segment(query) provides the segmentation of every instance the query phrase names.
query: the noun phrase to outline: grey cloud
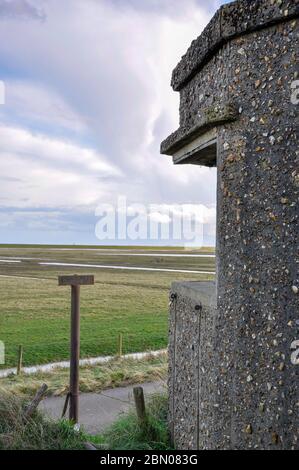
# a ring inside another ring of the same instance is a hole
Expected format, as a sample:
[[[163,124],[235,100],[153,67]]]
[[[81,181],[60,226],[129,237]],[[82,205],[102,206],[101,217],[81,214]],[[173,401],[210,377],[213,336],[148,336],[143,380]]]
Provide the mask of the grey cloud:
[[[3,181],[8,182],[20,182],[23,181],[19,178],[12,177],[8,176],[0,176],[0,181],[5,182]],[[1,207],[0,209],[1,211]]]
[[[181,1],[99,0],[52,0],[42,2],[47,11],[47,21],[43,23],[11,21],[0,28],[0,69],[11,71],[18,70],[19,78],[26,77],[57,93],[78,115],[88,129],[90,140],[95,148],[115,165],[120,166],[125,176],[121,181],[111,178],[99,180],[97,188],[102,191],[110,202],[113,195],[126,194],[130,201],[175,203],[194,201],[210,204],[215,200],[215,173],[201,173],[201,169],[184,167],[176,168],[172,166],[171,159],[158,154],[160,141],[176,127],[175,119],[179,117],[176,98],[173,106],[172,98],[174,94],[169,85],[172,68],[207,21],[210,14],[208,2],[191,0]],[[67,165],[61,157],[61,163],[55,162],[56,169]],[[72,164],[81,181],[84,175]],[[19,0],[19,4],[30,4]],[[0,1],[0,5],[9,3]],[[40,159],[41,167],[45,163]],[[49,200],[54,196],[49,193]]]
[[[185,1],[177,0],[119,0],[105,0],[106,3],[113,3],[117,8],[122,9],[126,9],[131,8],[140,11],[162,15],[166,15],[172,17],[180,15],[189,4],[196,3],[196,1],[190,0],[183,0]],[[197,2],[200,3],[200,0]]]
[[[0,207],[0,227],[4,227],[6,226],[16,230],[24,230],[37,229],[42,231],[89,232],[93,233],[96,221],[94,214],[87,214],[78,210],[57,210],[57,208],[35,208],[33,207],[22,210],[12,207],[8,208]]]
[[[202,7],[204,2],[201,0],[133,0],[105,0],[106,4],[111,3],[114,5],[120,10],[125,10],[129,8],[133,10],[145,12],[150,14],[154,14],[163,15],[170,17],[175,17],[182,16],[189,6],[192,5]],[[207,8],[214,10],[220,6],[221,4],[229,2],[233,0],[210,0],[207,4]]]
[[[15,18],[28,19],[28,18],[40,20],[45,20],[45,13],[40,9],[32,5],[29,1],[25,0],[0,0],[0,19],[7,18]]]

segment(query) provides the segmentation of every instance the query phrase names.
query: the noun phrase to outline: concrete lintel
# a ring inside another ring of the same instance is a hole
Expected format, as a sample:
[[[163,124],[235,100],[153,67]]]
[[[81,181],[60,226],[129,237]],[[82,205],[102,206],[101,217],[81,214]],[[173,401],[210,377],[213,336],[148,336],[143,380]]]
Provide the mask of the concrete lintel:
[[[175,163],[178,163],[182,156],[189,147],[194,151],[194,143],[198,137],[202,136],[202,140],[199,145],[203,145],[202,149],[211,145],[211,143],[215,143],[217,126],[236,121],[239,116],[237,105],[232,102],[215,102],[212,106],[202,109],[199,111],[197,123],[191,128],[181,127],[164,140],[161,145],[161,153],[168,155],[173,156]],[[196,157],[196,163],[200,165],[214,166],[214,161],[212,165],[210,157],[206,159],[207,155],[204,151],[202,154],[203,159]],[[190,160],[184,163],[192,163]]]
[[[217,132],[216,128],[212,129],[203,135],[198,137],[179,150],[173,154],[173,160],[174,164],[198,164],[212,167],[216,166],[217,146]]]

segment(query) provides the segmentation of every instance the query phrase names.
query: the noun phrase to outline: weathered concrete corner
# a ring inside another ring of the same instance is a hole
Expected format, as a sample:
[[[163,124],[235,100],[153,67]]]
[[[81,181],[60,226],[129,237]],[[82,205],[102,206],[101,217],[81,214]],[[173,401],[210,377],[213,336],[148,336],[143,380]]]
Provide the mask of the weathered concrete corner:
[[[161,144],[161,151],[172,156],[175,164],[217,165],[217,274],[215,292],[216,308],[204,307],[202,316],[195,308],[204,294],[200,286],[175,285],[176,304],[172,303],[170,329],[170,413],[172,430],[177,447],[184,449],[299,449],[298,412],[299,352],[295,349],[299,341],[299,274],[298,267],[299,209],[298,94],[294,95],[294,90],[299,87],[298,62],[299,0],[239,0],[220,9],[200,37],[194,41],[174,72],[172,82],[174,89],[180,91],[180,127]]]
[[[175,91],[181,91],[181,98],[180,127],[161,143],[161,154],[172,155],[175,163],[192,163],[195,159],[190,160],[190,155],[186,155],[186,161],[184,162],[181,153],[177,160],[176,152],[181,149],[195,137],[203,135],[212,128],[238,119],[238,108],[241,109],[237,100],[233,101],[233,94],[231,94],[230,73],[229,68],[224,66],[222,54],[227,50],[229,43],[234,43],[246,41],[246,37],[251,38],[252,34],[270,28],[274,25],[282,25],[299,16],[299,0],[240,0],[222,6],[214,16],[201,35],[194,41],[173,72],[172,79],[172,85]],[[211,155],[211,149],[204,147],[205,151],[198,149],[196,153],[196,163],[208,166],[214,166],[215,162]],[[219,81],[216,76],[210,76],[210,69],[224,78],[224,83],[219,83],[220,87],[216,91],[215,86]],[[195,81],[197,85],[201,79],[201,87],[196,86],[196,90],[191,84]],[[220,67],[228,69],[223,77]],[[193,107],[188,114],[187,103]],[[258,60],[255,65],[259,67]],[[224,84],[228,87],[226,90]]]
[[[225,43],[236,37],[239,37],[284,21],[288,21],[298,16],[299,12],[299,4],[298,0],[238,0],[222,6],[216,13],[201,35],[194,41],[173,72],[172,77],[171,84],[174,90],[178,91],[186,85],[192,78],[217,52]]]

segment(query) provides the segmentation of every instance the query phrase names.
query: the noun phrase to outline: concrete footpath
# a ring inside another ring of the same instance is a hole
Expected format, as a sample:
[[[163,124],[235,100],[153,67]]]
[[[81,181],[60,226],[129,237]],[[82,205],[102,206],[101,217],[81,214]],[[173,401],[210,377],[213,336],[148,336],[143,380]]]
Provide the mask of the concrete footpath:
[[[110,425],[123,413],[128,411],[134,403],[133,394],[133,386],[105,390],[101,393],[81,393],[79,405],[79,422],[89,434],[96,434],[102,431]],[[51,418],[60,419],[65,400],[65,396],[62,397],[48,397],[41,402],[39,409]],[[166,385],[160,382],[154,382],[141,384],[144,389],[145,399],[151,394],[157,392],[166,391]]]

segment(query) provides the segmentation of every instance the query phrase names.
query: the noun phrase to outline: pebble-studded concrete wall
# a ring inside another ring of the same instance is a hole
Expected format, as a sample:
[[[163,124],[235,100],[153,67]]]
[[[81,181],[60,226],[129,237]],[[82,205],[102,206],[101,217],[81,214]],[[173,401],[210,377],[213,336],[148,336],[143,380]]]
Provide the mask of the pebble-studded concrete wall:
[[[205,377],[209,372],[213,358],[213,345],[211,341],[213,337],[216,302],[214,282],[184,282],[182,283],[173,283],[170,298],[170,331],[169,354],[169,421],[172,438],[178,448],[185,449],[197,449],[200,441],[200,446],[205,446],[205,437],[208,433],[214,407],[210,398],[212,391],[212,380],[206,381]]]
[[[180,93],[180,129],[162,143],[162,152],[170,154],[186,142],[186,136],[202,118],[202,111],[228,103],[234,103],[239,116],[234,120],[217,126],[217,166],[218,170],[217,209],[217,307],[209,335],[201,340],[213,344],[213,358],[206,357],[205,372],[198,393],[191,396],[189,381],[180,380],[180,371],[189,362],[198,359],[190,356],[190,345],[197,333],[191,328],[191,309],[185,296],[182,320],[187,322],[179,364],[170,366],[170,372],[176,369],[176,388],[172,389],[178,401],[189,398],[182,416],[192,415],[195,400],[201,397],[196,407],[201,413],[201,425],[198,431],[196,446],[200,448],[243,449],[298,449],[299,400],[298,395],[298,354],[293,350],[299,347],[299,289],[298,226],[299,162],[298,139],[298,96],[294,91],[298,85],[298,1],[270,0],[240,0],[221,8],[203,35],[204,45],[199,36],[174,72],[172,84]],[[194,448],[194,438],[185,427],[183,433],[174,437],[179,448]],[[221,32],[234,17],[236,34],[229,34],[225,41],[221,41]],[[200,403],[208,401],[213,405],[213,417],[202,409]],[[205,39],[209,31],[219,35],[217,41]],[[183,418],[172,409],[171,421],[175,422]],[[170,354],[173,350],[173,332],[170,336]],[[173,294],[179,288],[174,285]],[[208,398],[203,390],[211,394]],[[198,132],[206,131],[203,126]]]

